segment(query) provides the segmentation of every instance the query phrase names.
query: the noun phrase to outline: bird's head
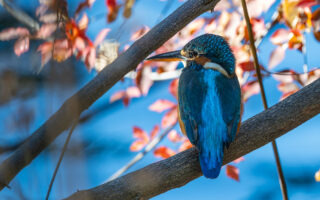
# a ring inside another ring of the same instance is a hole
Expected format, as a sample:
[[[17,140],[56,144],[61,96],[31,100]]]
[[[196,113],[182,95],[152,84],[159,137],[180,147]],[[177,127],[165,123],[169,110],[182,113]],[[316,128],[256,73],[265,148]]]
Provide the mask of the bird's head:
[[[186,61],[186,67],[188,67],[195,63],[199,64],[203,67],[207,69],[212,69],[216,70],[220,72],[224,75],[228,77],[232,77],[235,72],[235,59],[233,54],[228,44],[223,37],[217,35],[211,34],[204,34],[192,40],[185,45],[182,50],[164,53],[147,58],[147,60],[162,61]]]

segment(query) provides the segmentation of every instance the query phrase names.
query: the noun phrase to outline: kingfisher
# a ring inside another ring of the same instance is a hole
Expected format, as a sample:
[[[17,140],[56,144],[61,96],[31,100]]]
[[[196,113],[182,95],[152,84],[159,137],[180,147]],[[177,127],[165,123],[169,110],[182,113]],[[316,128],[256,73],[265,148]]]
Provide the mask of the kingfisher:
[[[190,41],[180,50],[164,53],[147,58],[147,60],[160,61],[183,61],[185,66],[179,78],[178,91],[178,117],[181,130],[187,136],[190,141],[197,149],[199,153],[199,161],[203,175],[208,178],[214,178],[218,177],[222,166],[224,150],[228,148],[230,144],[234,139],[238,130],[240,121],[241,92],[238,80],[235,71],[235,58],[228,44],[224,38],[218,35],[210,34],[204,34]]]

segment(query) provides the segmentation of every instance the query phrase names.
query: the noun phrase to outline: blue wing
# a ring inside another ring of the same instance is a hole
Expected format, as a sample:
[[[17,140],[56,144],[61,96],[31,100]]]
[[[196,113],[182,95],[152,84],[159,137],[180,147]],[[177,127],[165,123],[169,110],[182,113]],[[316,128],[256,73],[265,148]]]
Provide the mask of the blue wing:
[[[216,178],[219,174],[223,159],[224,147],[228,147],[235,137],[240,118],[240,104],[241,98],[240,87],[237,78],[235,77],[231,79],[225,77],[218,72],[213,70],[185,68],[180,76],[178,93],[179,101],[179,113],[180,121],[191,143],[192,143],[199,149],[199,154],[200,164],[204,175],[209,178]]]

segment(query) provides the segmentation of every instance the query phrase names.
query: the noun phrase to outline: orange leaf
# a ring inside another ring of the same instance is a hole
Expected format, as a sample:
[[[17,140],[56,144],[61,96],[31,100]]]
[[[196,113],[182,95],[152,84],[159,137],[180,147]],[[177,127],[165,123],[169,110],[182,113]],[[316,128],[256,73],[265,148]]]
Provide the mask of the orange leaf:
[[[64,61],[69,58],[72,54],[72,50],[67,39],[62,39],[64,40],[55,40],[53,48],[54,48],[53,53],[53,57],[57,62],[61,62]]]
[[[134,126],[133,129],[133,136],[134,138],[138,138],[138,139],[143,141],[147,143],[149,141],[149,137],[147,133],[142,129],[140,127]]]
[[[244,71],[254,71],[255,69],[253,61],[244,61],[246,62],[239,63],[238,66]]]
[[[318,182],[320,182],[320,168],[315,174],[315,180]]]
[[[78,23],[78,26],[80,30],[84,30],[87,29],[89,23],[89,19],[86,13],[84,13]]]
[[[193,145],[191,143],[187,138],[184,138],[183,142],[179,148],[178,152],[179,150],[179,152],[184,151],[190,148],[192,148]]]
[[[19,56],[24,53],[28,51],[29,49],[29,37],[22,37],[20,38],[15,42],[14,47],[14,51],[17,56]]]
[[[153,83],[153,81],[150,77],[152,72],[151,67],[147,66],[145,66],[140,70],[138,71],[137,76],[135,80],[136,84],[139,88],[143,95],[147,95],[148,92]]]
[[[111,103],[118,100],[122,99],[125,95],[125,91],[119,91],[115,92],[110,98],[110,101]]]
[[[176,104],[168,100],[164,99],[160,99],[158,100],[151,105],[149,106],[149,110],[157,112],[159,112],[159,113],[164,111],[170,109],[174,108],[176,105]]]
[[[39,30],[36,35],[36,37],[41,39],[45,39],[51,35],[57,28],[57,25],[52,23],[48,24],[43,24]]]
[[[176,154],[175,153],[172,149],[171,149],[167,147],[163,146],[161,146],[154,150],[154,155],[157,157],[165,159],[170,157]]]
[[[237,164],[243,161],[244,161],[244,157],[240,157],[235,160],[233,162]]]
[[[299,1],[295,0],[283,0],[282,3],[282,5],[283,15],[287,23],[290,28],[295,28],[296,24],[297,25],[299,14],[298,16],[299,11],[297,5]]]
[[[89,71],[95,66],[96,56],[96,50],[93,46],[89,51],[85,58],[85,64],[87,68]]]
[[[155,125],[150,134],[151,139],[152,139],[159,133],[160,129],[161,128],[157,125]]]
[[[289,41],[290,37],[290,31],[289,31],[285,29],[281,28],[277,30],[271,35],[270,40],[273,44],[278,45],[284,44],[285,43]]]
[[[5,29],[0,32],[0,40],[4,41],[8,40],[15,39],[23,37],[30,35],[29,30],[25,28],[21,28],[19,27],[17,28],[9,28]]]
[[[126,91],[126,95],[130,98],[136,98],[141,96],[141,92],[140,91],[136,86],[131,86],[133,87],[128,87]]]
[[[150,29],[149,27],[145,26],[144,27],[133,33],[130,39],[132,41],[134,41],[138,39],[148,32]]]
[[[107,20],[109,23],[114,21],[116,18],[117,17],[120,6],[117,5],[116,0],[106,0],[106,3],[108,10]]]
[[[42,67],[47,63],[48,63],[52,56],[52,52],[53,44],[52,42],[45,42],[40,45],[39,46],[37,50],[38,51],[40,51],[41,55],[41,67]]]
[[[175,79],[170,83],[169,87],[169,91],[176,99],[178,95],[178,87],[179,79]]]
[[[259,93],[260,92],[260,88],[258,82],[256,81],[251,81],[242,86],[242,92],[243,102],[246,102],[251,96]]]
[[[106,28],[104,29],[102,29],[99,33],[95,39],[94,44],[94,46],[98,46],[105,38],[110,31],[112,29]]]
[[[239,181],[239,169],[236,167],[231,165],[227,165],[226,168],[226,175],[231,178],[237,181]]]
[[[269,69],[271,69],[280,64],[285,57],[285,50],[286,50],[283,46],[279,46],[277,47],[272,51],[270,56],[269,59],[269,64],[268,62]]]
[[[166,113],[162,119],[161,124],[162,128],[166,128],[173,125],[177,122],[178,119],[177,108],[175,107],[173,108]]]
[[[168,134],[168,136],[169,140],[175,143],[181,141],[182,139],[182,138],[178,133],[176,130],[171,130]]]
[[[135,0],[126,0],[124,7],[123,15],[125,18],[129,18],[131,15],[132,9],[133,3],[134,5]]]
[[[143,140],[137,140],[133,142],[130,147],[130,151],[138,151],[145,147],[145,146],[147,143]]]

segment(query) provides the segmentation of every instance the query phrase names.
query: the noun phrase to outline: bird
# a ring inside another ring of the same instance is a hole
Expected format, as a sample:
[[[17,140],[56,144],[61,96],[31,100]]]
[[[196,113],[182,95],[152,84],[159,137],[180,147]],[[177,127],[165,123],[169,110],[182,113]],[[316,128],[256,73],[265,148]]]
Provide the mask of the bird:
[[[241,119],[241,89],[235,71],[235,58],[229,45],[225,39],[221,36],[213,34],[205,34],[191,40],[180,50],[173,51],[160,54],[147,58],[147,60],[158,61],[184,61],[184,67],[179,77],[178,90],[178,120],[182,133],[186,135],[192,144],[195,146],[199,153],[199,160],[201,169],[204,176],[212,179],[218,177],[222,166],[224,150],[229,148],[230,143],[234,140],[239,128]]]

